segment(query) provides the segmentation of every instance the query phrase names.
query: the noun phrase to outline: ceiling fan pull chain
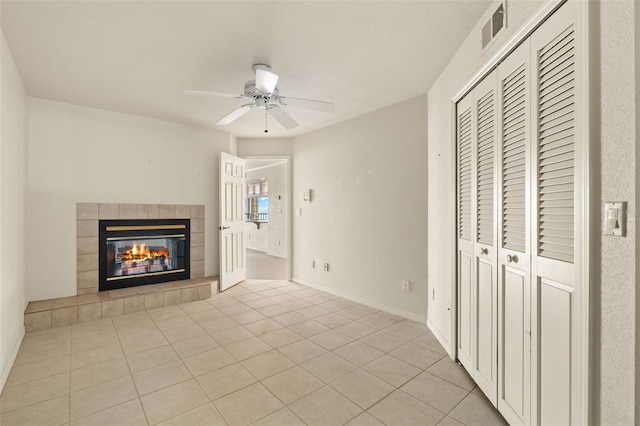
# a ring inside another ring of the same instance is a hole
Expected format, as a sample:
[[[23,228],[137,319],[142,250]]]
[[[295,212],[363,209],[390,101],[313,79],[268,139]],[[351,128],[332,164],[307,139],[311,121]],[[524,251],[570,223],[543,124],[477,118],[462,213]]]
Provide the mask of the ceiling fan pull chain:
[[[267,124],[267,108],[265,108],[265,128],[264,133],[268,133]]]

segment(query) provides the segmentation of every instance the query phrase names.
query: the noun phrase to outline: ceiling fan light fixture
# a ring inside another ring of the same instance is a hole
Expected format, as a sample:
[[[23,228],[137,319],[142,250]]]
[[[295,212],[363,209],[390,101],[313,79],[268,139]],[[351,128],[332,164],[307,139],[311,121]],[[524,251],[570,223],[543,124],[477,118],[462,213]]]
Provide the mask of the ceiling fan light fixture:
[[[256,88],[261,92],[268,95],[272,94],[276,87],[279,77],[277,74],[271,72],[269,66],[262,64],[257,64],[253,66],[256,74]]]

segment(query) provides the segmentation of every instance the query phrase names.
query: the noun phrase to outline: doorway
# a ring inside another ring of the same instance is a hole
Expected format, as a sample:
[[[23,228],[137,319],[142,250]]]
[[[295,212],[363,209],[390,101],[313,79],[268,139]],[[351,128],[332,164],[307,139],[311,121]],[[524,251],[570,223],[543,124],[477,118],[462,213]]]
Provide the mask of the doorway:
[[[289,158],[247,157],[246,162],[246,195],[244,201],[245,236],[246,252],[246,278],[251,279],[276,280],[288,280],[290,276],[289,262],[290,254],[290,235]]]

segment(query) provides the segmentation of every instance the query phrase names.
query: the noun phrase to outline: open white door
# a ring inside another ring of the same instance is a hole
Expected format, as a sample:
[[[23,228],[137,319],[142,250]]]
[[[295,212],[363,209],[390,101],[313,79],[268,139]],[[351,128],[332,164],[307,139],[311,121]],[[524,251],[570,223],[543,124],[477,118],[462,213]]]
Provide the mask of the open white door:
[[[246,256],[245,239],[245,225],[243,207],[246,187],[245,182],[245,160],[221,151],[220,162],[220,191],[219,195],[220,215],[219,237],[220,245],[220,270],[219,279],[221,292],[245,279],[246,269],[245,260]]]

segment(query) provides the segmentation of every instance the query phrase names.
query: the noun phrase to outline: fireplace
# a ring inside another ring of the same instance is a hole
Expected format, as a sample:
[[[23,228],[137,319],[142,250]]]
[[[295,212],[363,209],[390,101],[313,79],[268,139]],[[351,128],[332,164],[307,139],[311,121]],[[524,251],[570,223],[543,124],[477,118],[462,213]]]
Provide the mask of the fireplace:
[[[100,291],[187,279],[190,279],[190,219],[138,219],[136,220],[99,220],[99,287]]]

